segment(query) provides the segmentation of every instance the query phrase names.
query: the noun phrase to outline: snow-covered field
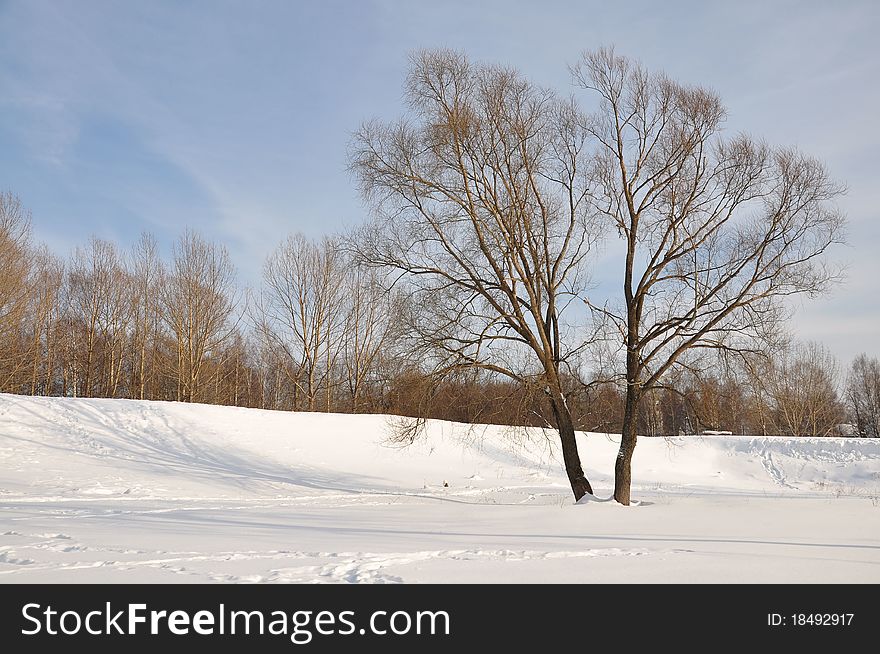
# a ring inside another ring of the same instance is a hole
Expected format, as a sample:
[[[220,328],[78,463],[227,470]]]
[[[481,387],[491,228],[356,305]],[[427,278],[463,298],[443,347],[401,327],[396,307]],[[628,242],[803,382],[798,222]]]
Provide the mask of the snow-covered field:
[[[640,440],[633,464],[637,506],[624,507],[609,501],[572,502],[553,439],[535,431],[528,440],[496,427],[474,429],[449,423],[431,422],[427,438],[404,450],[382,445],[389,428],[388,417],[288,413],[176,403],[32,398],[0,394],[0,581],[9,582],[784,582],[880,582],[880,440],[759,438],[719,436]],[[587,472],[599,497],[610,497],[617,436],[581,434],[580,445]]]

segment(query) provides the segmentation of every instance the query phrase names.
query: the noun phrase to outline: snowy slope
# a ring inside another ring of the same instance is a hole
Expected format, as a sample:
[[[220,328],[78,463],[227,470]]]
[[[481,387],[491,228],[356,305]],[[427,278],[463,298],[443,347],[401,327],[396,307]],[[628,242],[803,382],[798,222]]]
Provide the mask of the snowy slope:
[[[177,403],[0,396],[0,581],[812,581],[880,581],[880,441],[859,439],[792,439],[715,436],[640,440],[634,462],[636,508],[595,501],[573,506],[552,434],[431,422],[427,437],[405,450],[385,444],[391,421],[383,416],[287,413]],[[587,472],[600,498],[610,496],[617,436],[581,434],[580,447]]]

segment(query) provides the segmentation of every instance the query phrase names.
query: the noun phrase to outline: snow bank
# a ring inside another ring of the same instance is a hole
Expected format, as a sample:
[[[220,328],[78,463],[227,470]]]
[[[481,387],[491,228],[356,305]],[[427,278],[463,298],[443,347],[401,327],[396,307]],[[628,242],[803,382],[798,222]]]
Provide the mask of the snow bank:
[[[426,437],[409,448],[394,448],[386,441],[395,420],[383,416],[286,413],[177,403],[0,396],[0,581],[173,582],[471,582],[546,581],[552,582],[789,581],[880,582],[880,441],[842,438],[797,439],[714,436],[641,439],[634,460],[634,506],[627,508],[610,501],[618,437],[604,434],[579,434],[581,455],[597,496],[575,506],[562,470],[555,435],[431,421]]]
[[[528,485],[566,486],[554,433],[430,421],[425,438],[404,449],[388,444],[396,419],[387,416],[293,413],[194,404],[98,399],[36,398],[0,394],[0,497],[39,499],[112,496],[123,498],[245,497],[311,493],[415,492],[443,487],[444,482],[457,491]],[[750,492],[874,490],[880,486],[880,440],[841,438],[802,439],[719,436],[641,438],[634,459],[633,476],[637,489],[692,488]],[[587,474],[597,488],[609,488],[618,442],[617,435],[579,434],[579,443]]]

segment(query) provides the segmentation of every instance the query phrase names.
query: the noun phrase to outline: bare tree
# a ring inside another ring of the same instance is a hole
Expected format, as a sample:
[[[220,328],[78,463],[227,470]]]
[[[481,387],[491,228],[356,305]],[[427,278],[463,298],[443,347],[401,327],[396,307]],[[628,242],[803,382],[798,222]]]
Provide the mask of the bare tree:
[[[776,433],[781,435],[821,437],[835,434],[838,426],[843,420],[844,412],[837,393],[838,371],[836,360],[827,349],[816,343],[810,342],[803,344],[790,344],[774,354],[769,372],[760,382],[767,389]]]
[[[30,393],[34,395],[41,394],[52,395],[54,366],[58,364],[55,357],[56,352],[57,324],[61,316],[64,275],[64,263],[49,252],[45,245],[34,251],[30,283],[30,302],[29,319],[31,334],[31,342],[28,354],[31,366]]]
[[[30,286],[28,282],[31,268],[31,240],[30,213],[25,209],[18,198],[10,192],[2,192],[0,196],[0,389],[11,389],[18,374],[28,363],[19,342],[29,302]]]
[[[841,191],[818,161],[790,149],[775,149],[742,135],[724,139],[719,135],[726,112],[718,96],[705,88],[682,85],[605,49],[585,54],[573,71],[576,82],[598,99],[598,108],[585,125],[597,145],[591,199],[618,232],[625,249],[621,282],[623,301],[616,307],[588,301],[591,307],[618,335],[625,366],[626,394],[622,440],[615,468],[615,500],[630,504],[631,462],[636,443],[636,420],[644,393],[662,384],[665,375],[682,361],[682,354],[700,347],[732,352],[764,348],[783,315],[781,299],[800,294],[811,296],[825,291],[837,276],[822,260],[829,246],[841,240],[844,218],[830,203]]]
[[[583,472],[567,398],[579,348],[569,345],[573,332],[563,318],[567,308],[583,289],[585,260],[593,237],[584,164],[588,137],[576,105],[532,84],[515,71],[497,66],[472,64],[462,54],[438,49],[413,56],[405,90],[411,112],[397,124],[365,123],[352,141],[351,165],[363,193],[376,209],[376,218],[351,240],[360,262],[389,269],[403,276],[398,287],[408,294],[408,306],[419,311],[409,328],[433,358],[431,368],[439,374],[471,367],[540,389],[552,411],[554,427],[558,430],[565,468],[576,499],[593,491]]]
[[[235,271],[225,247],[208,242],[194,232],[188,231],[174,245],[172,262],[160,296],[163,320],[171,332],[176,355],[172,357],[171,372],[176,384],[176,396],[178,400],[193,402],[202,400],[201,389],[212,381],[206,378],[206,371],[217,372],[208,363],[219,356],[221,348],[234,331],[233,317],[238,299],[235,283]]]
[[[317,411],[319,390],[324,389],[324,409],[330,410],[334,372],[341,345],[340,331],[345,319],[341,306],[341,296],[345,277],[339,248],[334,240],[328,238],[318,243],[311,241],[299,233],[288,237],[266,260],[263,273],[265,292],[258,302],[254,317],[261,335],[274,347],[283,352],[289,365],[282,367],[297,393],[303,393],[308,411]],[[295,399],[293,408],[299,408]]]
[[[156,241],[152,235],[143,233],[132,250],[130,272],[131,278],[134,319],[132,333],[133,356],[132,369],[132,396],[142,400],[149,397],[150,386],[156,375],[158,340],[161,323],[160,294],[165,273],[164,266],[160,258]]]
[[[697,433],[701,431],[719,431],[745,434],[747,417],[747,399],[745,395],[746,385],[736,376],[741,374],[741,360],[726,361],[723,354],[712,361],[700,357],[686,370],[676,371],[664,380],[664,392],[673,404],[672,395],[676,396],[680,410],[684,411],[684,424],[678,425],[688,433]]]
[[[863,354],[853,360],[847,379],[847,399],[850,411],[854,420],[859,434],[868,437],[880,437],[880,361],[876,358],[870,358]]]
[[[394,331],[394,324],[397,312],[393,296],[386,292],[376,270],[350,266],[346,276],[343,291],[345,321],[342,327],[342,346],[345,375],[351,410],[357,413],[362,407],[364,388],[370,380],[370,376],[378,374],[380,363]]]
[[[121,376],[121,367],[126,333],[131,307],[128,279],[123,262],[114,243],[92,237],[85,248],[77,247],[73,253],[68,278],[71,328],[82,334],[80,345],[82,352],[74,352],[76,375],[82,385],[75,393],[88,397],[95,395],[114,396]]]

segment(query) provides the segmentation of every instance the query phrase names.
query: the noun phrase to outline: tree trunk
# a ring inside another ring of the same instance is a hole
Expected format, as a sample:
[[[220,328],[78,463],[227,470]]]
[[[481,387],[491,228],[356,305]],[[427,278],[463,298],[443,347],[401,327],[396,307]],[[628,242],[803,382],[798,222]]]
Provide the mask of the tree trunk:
[[[87,341],[87,349],[84,374],[84,378],[82,396],[87,398],[91,397],[92,375],[91,373],[93,353],[93,337],[90,331]]]
[[[145,387],[146,385],[145,380],[146,358],[146,333],[144,333],[140,350],[139,373],[139,399],[144,400],[145,398]]]
[[[37,394],[37,381],[39,374],[39,365],[41,357],[40,336],[42,329],[40,325],[39,325],[34,328],[33,351],[33,361],[31,385],[31,394],[32,396]]]
[[[576,501],[580,499],[587,494],[593,495],[593,490],[583,471],[578,451],[574,427],[570,412],[563,402],[551,401],[552,410],[556,418],[560,439],[565,469]]]
[[[615,465],[615,484],[614,499],[622,505],[630,505],[631,493],[631,462],[637,440],[636,425],[637,427],[638,408],[641,397],[640,389],[631,383],[627,387],[625,401],[624,416],[620,446]]]
[[[326,379],[326,412],[331,413],[331,398],[332,400],[331,391],[332,393],[331,384],[331,358],[329,344],[328,344],[326,352],[326,362],[327,368],[325,377]]]
[[[53,363],[52,348],[53,340],[51,336],[52,324],[51,318],[46,322],[46,374],[44,395],[49,396],[53,394]]]

